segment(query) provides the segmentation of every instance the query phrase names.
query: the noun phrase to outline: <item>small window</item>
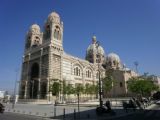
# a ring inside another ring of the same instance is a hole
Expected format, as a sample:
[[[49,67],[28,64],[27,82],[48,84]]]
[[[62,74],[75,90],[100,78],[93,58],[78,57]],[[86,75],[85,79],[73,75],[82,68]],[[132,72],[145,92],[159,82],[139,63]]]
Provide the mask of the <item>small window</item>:
[[[36,39],[39,39],[38,35],[37,37],[36,35]]]
[[[50,30],[50,26],[48,25],[46,26],[45,35],[45,39],[49,39],[50,37],[50,32],[51,34]]]
[[[120,87],[123,87],[123,85],[121,81],[120,83]]]
[[[96,73],[96,78],[99,79],[99,72]]]
[[[109,61],[108,65],[109,63],[109,67],[110,66],[113,64]]]
[[[116,61],[113,61],[113,65],[115,66],[116,65]]]

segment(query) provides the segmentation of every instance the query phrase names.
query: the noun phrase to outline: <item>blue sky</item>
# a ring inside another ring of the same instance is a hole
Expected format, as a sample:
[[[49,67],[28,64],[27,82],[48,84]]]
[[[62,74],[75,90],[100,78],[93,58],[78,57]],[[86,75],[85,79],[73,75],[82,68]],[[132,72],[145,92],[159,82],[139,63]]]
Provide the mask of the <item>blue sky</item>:
[[[152,74],[160,75],[160,6],[160,0],[42,0],[0,0],[0,58],[0,90],[13,90],[16,77],[16,70],[19,69],[18,76],[18,80],[20,76],[20,70],[22,61],[22,57],[24,48],[25,35],[30,26],[35,23],[40,24],[42,32],[43,30],[44,21],[47,19],[48,14],[54,11],[59,13],[64,24],[64,50],[68,53],[81,58],[85,57],[86,50],[88,46],[91,42],[91,37],[95,34],[103,47],[104,47],[106,54],[113,52],[117,53],[120,57],[123,63],[125,63],[130,69],[135,69],[134,62],[138,60],[139,64],[138,68],[141,74],[148,72]]]

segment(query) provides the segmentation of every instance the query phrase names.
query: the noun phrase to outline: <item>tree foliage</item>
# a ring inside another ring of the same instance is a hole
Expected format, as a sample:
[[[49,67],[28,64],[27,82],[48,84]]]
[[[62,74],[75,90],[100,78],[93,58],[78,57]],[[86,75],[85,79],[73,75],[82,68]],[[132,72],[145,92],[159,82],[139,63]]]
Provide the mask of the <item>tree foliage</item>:
[[[51,90],[52,94],[56,96],[58,96],[58,95],[60,91],[60,83],[58,82],[54,82],[52,85]]]
[[[140,77],[134,77],[130,78],[128,82],[127,81],[128,90],[131,92],[142,95],[142,96],[146,96],[150,95],[152,91],[158,90],[158,86],[154,84],[152,80],[151,79],[147,77],[142,76]]]
[[[80,93],[78,94],[83,94],[85,89],[83,85],[81,84],[77,84],[75,87],[75,92],[74,90],[75,94]]]
[[[67,95],[74,94],[75,91],[73,86],[71,84],[67,84],[66,87],[66,93]]]
[[[66,83],[65,81],[61,82],[60,80],[54,80],[54,83],[51,85],[49,91],[50,89],[50,93],[51,91],[53,95],[58,96],[61,91],[63,95],[64,95],[79,94],[77,93],[82,94],[97,94],[98,92],[98,84],[85,84],[85,86],[81,84],[76,84],[74,88],[72,84],[66,84]]]
[[[109,92],[116,83],[115,79],[113,77],[112,72],[108,72],[108,73],[105,78],[102,79],[103,83],[103,88],[104,92],[107,92],[105,93]]]

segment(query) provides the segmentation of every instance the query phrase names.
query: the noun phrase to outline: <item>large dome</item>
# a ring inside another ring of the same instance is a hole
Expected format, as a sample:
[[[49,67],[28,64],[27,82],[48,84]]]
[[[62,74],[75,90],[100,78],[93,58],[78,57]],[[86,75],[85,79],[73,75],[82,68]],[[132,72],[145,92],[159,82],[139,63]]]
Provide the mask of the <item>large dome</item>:
[[[93,54],[93,52],[97,54],[101,54],[101,55],[105,56],[105,52],[102,46],[98,45],[97,41],[96,40],[96,36],[93,36],[92,39],[92,44],[88,46],[90,47],[87,48],[87,55],[92,54]]]

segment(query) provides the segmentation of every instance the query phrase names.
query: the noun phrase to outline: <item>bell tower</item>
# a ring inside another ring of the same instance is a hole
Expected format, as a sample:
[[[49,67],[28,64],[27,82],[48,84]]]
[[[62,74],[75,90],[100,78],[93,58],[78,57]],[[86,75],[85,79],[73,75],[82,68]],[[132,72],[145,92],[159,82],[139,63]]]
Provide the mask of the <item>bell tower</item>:
[[[25,50],[29,50],[31,48],[37,47],[42,44],[42,33],[41,33],[39,25],[35,24],[33,24],[30,28],[26,36]]]
[[[48,18],[45,24],[44,29],[45,29],[43,37],[43,43],[48,42],[52,43],[54,46],[58,47],[58,49],[63,50],[63,23],[60,19],[60,16],[55,12],[51,12],[53,13],[49,14]]]

